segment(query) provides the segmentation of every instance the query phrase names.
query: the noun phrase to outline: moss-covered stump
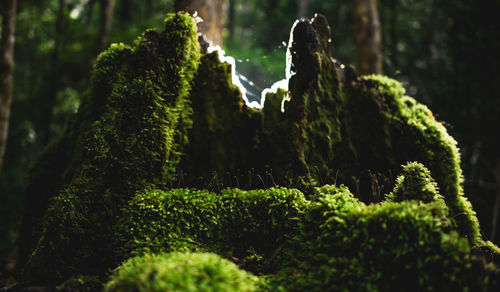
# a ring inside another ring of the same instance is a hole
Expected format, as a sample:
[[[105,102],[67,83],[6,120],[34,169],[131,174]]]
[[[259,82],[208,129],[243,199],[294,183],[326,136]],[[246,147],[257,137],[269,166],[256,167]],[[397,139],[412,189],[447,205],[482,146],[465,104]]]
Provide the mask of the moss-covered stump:
[[[220,60],[217,52],[200,55],[195,22],[183,13],[168,15],[164,32],[147,31],[131,46],[116,43],[100,55],[96,63],[90,87],[77,114],[70,121],[63,135],[49,146],[35,165],[27,190],[26,207],[22,231],[19,264],[24,266],[24,277],[64,289],[94,289],[111,269],[123,262],[106,287],[110,291],[155,289],[178,283],[181,290],[203,283],[204,287],[255,287],[246,280],[252,278],[218,256],[197,253],[210,252],[232,261],[240,268],[260,275],[260,289],[300,291],[348,290],[385,291],[397,287],[403,290],[450,290],[466,288],[475,291],[495,291],[499,284],[498,266],[486,263],[484,255],[498,265],[499,248],[481,240],[477,218],[463,193],[459,151],[454,140],[426,107],[406,96],[400,83],[383,76],[357,76],[349,67],[342,69],[331,56],[330,28],[323,16],[297,21],[292,29],[287,56],[288,88],[267,93],[263,110],[252,109],[243,103],[241,94],[232,82],[232,67]],[[171,276],[162,266],[175,267],[193,272]],[[247,279],[238,284],[229,279],[228,270]],[[402,175],[394,178],[404,164]],[[220,271],[221,281],[213,281]]]
[[[77,116],[82,123],[70,123],[62,138],[51,146],[38,164],[47,169],[37,169],[30,185],[27,200],[43,201],[47,207],[37,206],[37,216],[46,213],[39,229],[23,230],[27,239],[34,233],[40,238],[35,248],[25,246],[21,253],[25,255],[32,253],[25,267],[25,275],[46,280],[63,278],[72,274],[99,274],[106,270],[111,262],[109,249],[113,227],[121,213],[121,209],[137,190],[165,186],[175,175],[175,166],[179,160],[190,120],[191,109],[187,98],[193,76],[199,62],[199,48],[194,21],[186,13],[167,16],[164,32],[147,31],[131,47],[123,44],[114,44],[98,57],[92,78],[92,85]],[[64,148],[68,160],[65,164],[55,163],[60,159],[54,151]],[[38,223],[41,219],[28,215],[26,220]],[[55,177],[46,183],[43,179],[47,175],[45,171]],[[57,164],[56,173],[50,168],[52,163]],[[30,215],[31,208],[25,212]],[[69,139],[70,145],[64,145]]]

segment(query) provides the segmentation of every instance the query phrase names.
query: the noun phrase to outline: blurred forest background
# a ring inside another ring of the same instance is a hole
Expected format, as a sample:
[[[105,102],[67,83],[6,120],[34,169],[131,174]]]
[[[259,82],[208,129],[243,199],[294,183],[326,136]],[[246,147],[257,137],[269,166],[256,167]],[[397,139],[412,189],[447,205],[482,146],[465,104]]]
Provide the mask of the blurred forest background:
[[[500,60],[500,0],[378,0],[376,5],[380,22],[383,73],[403,82],[408,94],[430,107],[457,140],[462,153],[466,195],[471,201],[478,214],[485,237],[500,244],[500,234],[496,234],[500,201],[500,149],[498,145],[500,124]],[[87,89],[94,59],[111,42],[131,43],[145,28],[161,27],[166,13],[174,10],[174,0],[18,0],[14,51],[15,61],[14,82],[7,145],[0,177],[0,250],[1,260],[15,245],[23,207],[23,188],[30,166],[47,144],[61,133],[68,116],[77,110],[82,93]],[[358,65],[356,46],[353,10],[356,0],[215,0],[224,4],[217,17],[224,26],[221,42],[227,54],[235,57],[238,71],[254,83],[251,92],[259,96],[260,90],[285,77],[285,54],[291,26],[298,17],[311,17],[317,12],[326,15],[332,28],[333,56],[343,63]]]

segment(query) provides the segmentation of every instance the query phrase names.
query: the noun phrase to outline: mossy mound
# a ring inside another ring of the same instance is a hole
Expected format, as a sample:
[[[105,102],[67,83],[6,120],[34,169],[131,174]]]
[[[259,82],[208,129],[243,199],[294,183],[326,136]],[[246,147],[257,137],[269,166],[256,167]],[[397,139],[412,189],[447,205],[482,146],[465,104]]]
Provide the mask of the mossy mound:
[[[393,191],[384,198],[393,202],[412,201],[410,200],[420,201],[425,203],[436,202],[440,202],[443,206],[443,208],[447,208],[446,204],[443,198],[439,193],[436,183],[430,174],[430,171],[425,166],[420,163],[415,162],[411,162],[403,166],[403,173],[398,177]]]
[[[139,255],[150,252],[193,251],[207,251],[216,252],[234,260],[247,270],[270,271],[276,266],[271,255],[285,243],[286,236],[294,233],[299,215],[306,206],[306,201],[303,194],[297,190],[281,188],[273,188],[266,190],[243,191],[238,189],[226,189],[219,193],[198,190],[180,189],[168,191],[147,191],[138,193],[129,203],[125,209],[114,237],[118,240],[116,249],[119,258],[125,259],[133,255]]]
[[[309,205],[299,225],[299,233],[290,242],[284,254],[286,264],[275,279],[274,286],[284,288],[285,291],[390,291],[396,288],[400,291],[493,291],[498,288],[500,272],[496,266],[486,263],[484,258],[471,256],[468,240],[452,230],[450,222],[447,218],[447,209],[437,201],[428,203],[409,201],[399,203],[389,202],[367,205],[357,200],[346,188],[329,188],[319,191],[318,199]]]
[[[249,292],[258,290],[259,284],[258,278],[240,269],[233,263],[214,254],[206,253],[167,253],[169,254],[152,255],[148,255],[132,258],[124,263],[116,269],[110,280],[106,285],[104,291],[108,292],[127,291],[144,291],[153,292],[174,291],[178,292],[197,291],[215,292],[234,291]]]

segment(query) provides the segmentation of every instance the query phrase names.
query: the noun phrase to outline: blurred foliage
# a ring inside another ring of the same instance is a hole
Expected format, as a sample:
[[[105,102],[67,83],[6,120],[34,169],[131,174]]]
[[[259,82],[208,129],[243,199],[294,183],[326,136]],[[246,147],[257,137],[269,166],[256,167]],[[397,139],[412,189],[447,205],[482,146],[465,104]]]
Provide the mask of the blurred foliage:
[[[500,2],[495,0],[383,0],[378,2],[382,30],[385,74],[402,81],[408,93],[429,106],[438,118],[446,121],[450,132],[458,141],[463,155],[462,162],[465,178],[465,192],[478,212],[483,232],[488,238],[491,230],[492,205],[499,187],[493,176],[494,162],[500,163],[500,153],[494,142],[498,135],[495,130],[500,126],[500,101],[496,87],[500,82],[498,53],[500,49],[500,25],[495,13],[500,10]],[[61,133],[68,115],[77,109],[81,95],[88,84],[92,63],[98,53],[96,49],[100,17],[100,2],[95,0],[27,0],[19,2],[15,54],[15,84],[5,165],[0,176],[0,255],[15,243],[22,212],[24,182],[30,165],[47,143]],[[234,7],[234,16],[229,18],[225,44],[225,50],[237,60],[237,70],[255,83],[256,96],[261,89],[284,77],[286,47],[282,44],[288,42],[290,28],[298,15],[298,0],[228,0]],[[172,9],[173,0],[117,0],[115,6],[113,23],[109,41],[130,43],[144,28],[159,26],[166,13]],[[316,12],[324,14],[332,26],[333,56],[344,63],[355,63],[355,48],[353,38],[351,9],[349,1],[334,0],[330,1],[309,0],[308,18]]]

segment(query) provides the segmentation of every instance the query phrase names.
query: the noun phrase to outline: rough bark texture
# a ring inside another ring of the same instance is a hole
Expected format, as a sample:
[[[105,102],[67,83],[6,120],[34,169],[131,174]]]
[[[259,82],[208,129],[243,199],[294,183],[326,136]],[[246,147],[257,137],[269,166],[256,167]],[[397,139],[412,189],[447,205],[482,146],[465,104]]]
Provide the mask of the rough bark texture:
[[[2,166],[7,141],[8,131],[8,124],[10,113],[10,107],[12,100],[13,79],[14,63],[14,37],[16,17],[17,0],[6,0],[2,5],[1,9],[2,17],[2,31],[0,47],[0,171]]]
[[[101,0],[101,13],[100,30],[98,38],[98,52],[103,51],[106,47],[110,32],[112,19],[113,11],[115,0]]]
[[[381,34],[379,17],[376,4],[376,0],[351,0],[353,9],[354,25],[355,39],[357,51],[359,72],[364,75],[367,74],[382,74],[382,67],[383,59],[381,47]]]
[[[204,22],[198,23],[198,31],[206,35],[206,37],[216,45],[222,46],[223,42],[223,31],[225,23],[226,0],[175,0],[174,7],[175,11],[185,11],[191,14],[197,13],[197,15],[203,19]]]

